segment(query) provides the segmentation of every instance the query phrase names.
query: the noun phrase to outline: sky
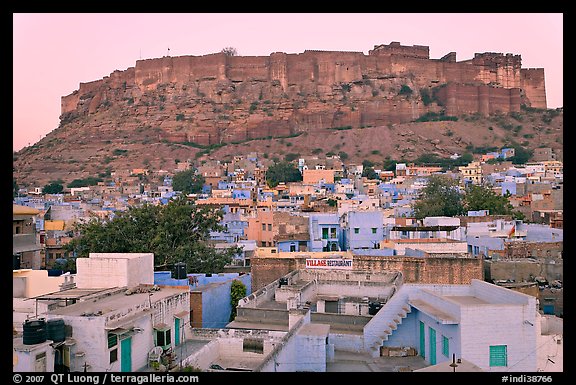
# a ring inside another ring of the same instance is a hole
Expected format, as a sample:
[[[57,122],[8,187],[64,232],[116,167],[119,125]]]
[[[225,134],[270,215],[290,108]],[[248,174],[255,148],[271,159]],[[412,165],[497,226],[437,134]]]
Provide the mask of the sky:
[[[544,68],[548,108],[563,107],[563,13],[290,13],[61,13],[13,13],[13,150],[17,151],[26,146],[34,144],[59,126],[61,97],[78,90],[79,84],[101,79],[114,71],[136,66],[136,60],[172,56],[199,56],[219,52],[226,47],[235,47],[239,56],[267,56],[274,52],[301,53],[306,50],[349,51],[368,53],[375,46],[396,41],[404,45],[428,45],[431,59],[438,59],[450,52],[456,52],[457,61],[472,59],[475,53],[492,52],[520,54],[522,58],[522,68]]]

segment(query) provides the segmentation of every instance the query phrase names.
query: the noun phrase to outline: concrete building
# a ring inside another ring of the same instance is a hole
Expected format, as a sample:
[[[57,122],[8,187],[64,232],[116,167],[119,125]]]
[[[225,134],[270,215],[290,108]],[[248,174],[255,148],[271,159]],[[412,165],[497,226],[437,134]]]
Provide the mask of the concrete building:
[[[334,213],[314,213],[309,216],[310,247],[307,249],[312,252],[329,251],[335,251],[344,250],[343,243],[344,236],[340,224],[340,220],[338,214]]]
[[[34,319],[45,314],[48,310],[50,305],[44,302],[39,303],[33,298],[50,293],[54,293],[74,286],[74,275],[67,274],[54,277],[48,275],[48,270],[43,270],[21,269],[13,271],[13,318],[12,316],[13,330],[16,333],[22,333],[23,329],[23,323],[28,319]]]
[[[13,270],[17,270],[22,268],[35,269],[40,269],[42,265],[41,255],[40,252],[42,248],[36,228],[36,217],[40,214],[39,210],[30,207],[13,204]]]
[[[342,352],[365,354],[375,358],[403,350],[407,355],[420,355],[429,366],[452,361],[453,356],[481,371],[510,371],[529,372],[538,370],[537,342],[542,334],[540,317],[534,297],[478,280],[465,285],[419,284],[403,283],[402,274],[392,271],[379,273],[356,269],[354,265],[347,267],[320,267],[317,260],[310,259],[310,267],[294,271],[241,300],[237,308],[238,316],[228,327],[233,328],[285,331],[293,334],[293,321],[296,314],[301,314],[309,334],[325,338],[321,355],[311,353],[318,348],[315,342],[305,345],[302,341],[300,349],[315,357],[308,361],[316,364],[314,371],[322,371]],[[306,354],[290,355],[292,364],[296,367],[305,360]],[[253,370],[269,370],[266,358],[263,364]],[[289,355],[288,340],[283,338],[282,344]],[[293,371],[294,367],[284,366],[282,370]],[[276,363],[280,355],[277,351]]]
[[[383,213],[379,210],[373,211],[349,211],[342,216],[341,220],[343,224],[344,232],[344,247],[351,250],[360,249],[374,249],[379,248],[380,242],[384,239],[383,220]]]
[[[173,278],[171,271],[164,271],[160,272],[154,272],[154,284],[166,286],[183,286],[188,285],[190,290],[190,324],[192,328],[224,328],[230,321],[231,309],[231,286],[234,280],[242,282],[246,287],[246,296],[251,294],[251,274],[228,273],[208,274],[187,274],[185,279],[181,279]]]
[[[169,362],[175,347],[180,346],[189,330],[190,296],[189,287],[162,287],[153,285],[153,254],[106,254],[102,253],[78,260],[77,288],[35,297],[36,301],[47,301],[53,304],[45,315],[46,322],[63,321],[66,338],[62,341],[52,341],[50,349],[45,352],[46,360],[45,370],[85,371],[92,372],[116,371],[131,372],[149,366],[149,352],[158,345]],[[13,345],[14,351],[22,365],[35,347],[16,339]],[[36,345],[42,346],[48,341],[42,341]],[[17,367],[20,371],[26,368]]]

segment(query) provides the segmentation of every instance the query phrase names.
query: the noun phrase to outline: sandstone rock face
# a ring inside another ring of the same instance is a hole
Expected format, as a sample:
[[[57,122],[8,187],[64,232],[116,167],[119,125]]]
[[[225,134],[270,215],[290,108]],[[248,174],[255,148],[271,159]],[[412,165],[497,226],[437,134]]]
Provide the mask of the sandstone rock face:
[[[501,112],[519,111],[522,103],[539,108],[546,107],[543,69],[522,69],[520,55],[489,53],[477,54],[473,60],[456,62],[454,52],[441,59],[430,59],[428,46],[404,46],[394,43],[377,46],[366,55],[361,52],[309,51],[299,54],[274,53],[269,56],[249,57],[228,56],[222,53],[199,56],[167,57],[137,61],[134,68],[115,72],[100,80],[81,84],[78,90],[62,98],[62,122],[67,123],[114,106],[119,106],[128,114],[161,128],[160,139],[172,142],[191,142],[202,145],[239,142],[257,138],[293,136],[303,132],[348,126],[355,128],[410,122],[429,112],[453,115],[478,112],[485,115]],[[430,94],[433,100],[424,100],[422,93]]]
[[[539,140],[527,141],[527,148],[545,144],[561,155],[563,118],[561,114],[541,128],[544,116],[527,116],[524,121],[501,117],[501,113],[514,112],[527,113],[520,106],[546,108],[544,69],[522,69],[520,55],[489,53],[478,54],[471,60],[457,62],[454,51],[439,59],[430,59],[428,46],[377,45],[366,55],[361,52],[306,51],[299,54],[274,53],[260,57],[234,57],[220,53],[202,56],[167,57],[137,61],[135,67],[116,71],[102,79],[80,84],[78,89],[61,99],[61,124],[37,143],[14,154],[14,176],[20,185],[42,186],[52,180],[60,179],[68,183],[75,179],[109,174],[110,170],[144,168],[171,170],[178,161],[213,158],[221,161],[253,151],[270,158],[282,158],[288,153],[306,156],[313,152],[323,154],[346,152],[349,161],[360,163],[366,158],[379,163],[383,157],[411,160],[424,153],[442,152],[446,156],[466,151],[468,146],[495,146],[508,144],[510,136],[518,141],[531,137]],[[419,117],[440,115],[461,116],[459,121],[417,121]]]

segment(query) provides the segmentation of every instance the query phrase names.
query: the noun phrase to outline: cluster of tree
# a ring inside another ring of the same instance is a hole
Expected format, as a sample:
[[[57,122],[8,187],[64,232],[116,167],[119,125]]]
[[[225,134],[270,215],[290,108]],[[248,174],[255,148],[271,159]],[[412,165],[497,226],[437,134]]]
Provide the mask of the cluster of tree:
[[[154,253],[155,267],[166,268],[180,262],[185,262],[189,273],[222,272],[225,265],[229,263],[232,257],[240,252],[239,248],[233,247],[223,250],[217,250],[207,242],[211,231],[220,231],[224,229],[219,223],[222,218],[222,211],[189,203],[185,197],[181,196],[164,205],[154,205],[148,204],[138,207],[132,207],[106,222],[95,219],[86,223],[78,223],[73,231],[78,235],[65,247],[68,251],[72,252],[78,257],[87,257],[91,252],[108,253]]]
[[[231,285],[230,294],[231,301],[230,302],[232,308],[231,313],[229,320],[230,322],[234,320],[236,316],[237,312],[237,307],[239,300],[246,296],[247,289],[245,285],[240,280],[234,279]]]
[[[421,219],[428,216],[451,216],[466,215],[467,211],[488,210],[491,215],[510,215],[514,218],[519,219],[524,219],[524,215],[520,212],[514,210],[508,199],[510,194],[499,195],[489,187],[477,185],[470,185],[462,191],[458,185],[458,181],[447,176],[443,175],[433,175],[429,177],[427,185],[422,190],[418,200],[414,205],[414,214],[417,219]]]
[[[269,167],[266,173],[266,179],[269,187],[275,187],[281,182],[291,182],[302,181],[303,179],[302,175],[297,167],[293,163],[285,161],[281,161],[275,163]]]
[[[172,186],[174,191],[180,191],[185,194],[190,194],[201,193],[205,182],[205,178],[201,175],[196,173],[196,170],[190,169],[175,173],[172,179]]]

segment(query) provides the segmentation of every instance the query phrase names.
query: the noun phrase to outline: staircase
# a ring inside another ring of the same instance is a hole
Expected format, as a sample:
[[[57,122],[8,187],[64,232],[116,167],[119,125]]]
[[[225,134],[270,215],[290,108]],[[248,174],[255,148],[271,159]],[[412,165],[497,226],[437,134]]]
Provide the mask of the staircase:
[[[411,307],[408,303],[408,291],[403,286],[378,312],[364,327],[364,349],[374,357],[380,357],[380,347],[398,327],[411,311]]]

